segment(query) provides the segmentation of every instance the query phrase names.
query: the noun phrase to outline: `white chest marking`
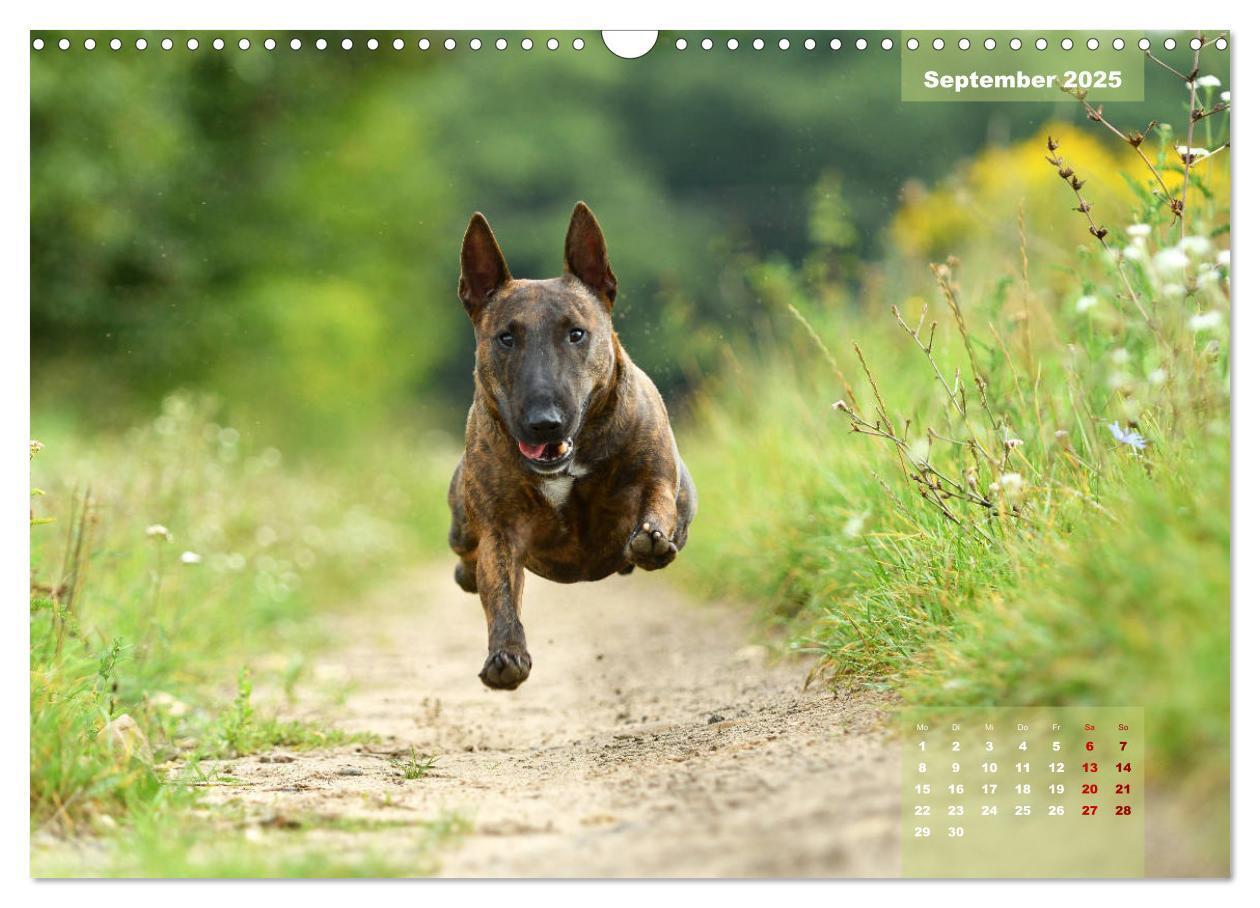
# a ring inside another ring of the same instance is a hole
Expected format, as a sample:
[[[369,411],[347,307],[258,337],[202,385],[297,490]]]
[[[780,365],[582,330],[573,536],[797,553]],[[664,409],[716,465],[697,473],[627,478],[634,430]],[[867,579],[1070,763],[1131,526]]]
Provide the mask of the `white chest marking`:
[[[574,477],[569,475],[561,475],[545,479],[541,481],[541,491],[551,505],[558,510],[565,504],[572,488]]]

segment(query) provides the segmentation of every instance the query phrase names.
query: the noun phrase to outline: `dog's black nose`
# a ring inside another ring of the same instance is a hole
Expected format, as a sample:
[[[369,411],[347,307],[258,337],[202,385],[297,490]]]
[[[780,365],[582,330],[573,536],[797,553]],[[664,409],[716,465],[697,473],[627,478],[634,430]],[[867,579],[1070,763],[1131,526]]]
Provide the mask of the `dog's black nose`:
[[[563,420],[562,415],[556,407],[551,406],[530,411],[526,418],[526,426],[530,433],[541,440],[558,432],[563,426]]]
[[[530,408],[525,415],[525,426],[537,441],[554,441],[554,437],[564,426],[564,416],[554,404],[547,404],[547,406]]]

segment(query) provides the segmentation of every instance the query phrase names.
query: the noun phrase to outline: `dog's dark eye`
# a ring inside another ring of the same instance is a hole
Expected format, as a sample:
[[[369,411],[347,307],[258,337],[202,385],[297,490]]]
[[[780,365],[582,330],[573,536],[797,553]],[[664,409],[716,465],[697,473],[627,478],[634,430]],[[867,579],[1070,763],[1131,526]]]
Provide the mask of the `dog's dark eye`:
[[[584,329],[575,327],[570,330],[568,337],[571,343],[576,344],[582,341],[586,337],[587,333]]]
[[[499,335],[497,339],[500,345],[505,348],[512,348],[515,344],[515,337],[509,332],[504,332]]]

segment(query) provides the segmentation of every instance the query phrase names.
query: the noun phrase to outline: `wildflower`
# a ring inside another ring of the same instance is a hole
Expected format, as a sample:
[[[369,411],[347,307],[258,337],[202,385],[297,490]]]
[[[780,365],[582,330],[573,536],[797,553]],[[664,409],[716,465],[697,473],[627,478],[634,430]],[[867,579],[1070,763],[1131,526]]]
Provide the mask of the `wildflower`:
[[[1200,265],[1198,276],[1199,283],[1213,283],[1219,280],[1220,274],[1214,267],[1206,263]]]
[[[1126,231],[1129,236],[1138,239],[1149,236],[1151,232],[1151,226],[1147,224],[1133,224],[1128,227]]]
[[[1185,296],[1187,290],[1183,285],[1175,283],[1167,283],[1161,289],[1162,295],[1171,299],[1179,299]]]
[[[1220,87],[1221,83],[1217,77],[1210,75],[1202,75],[1192,83],[1197,87],[1208,88],[1213,87]]]
[[[866,518],[866,513],[851,516],[844,524],[843,531],[846,537],[854,538],[860,535],[863,530]]]
[[[1076,303],[1076,310],[1079,314],[1085,312],[1095,307],[1098,301],[1096,296],[1090,295],[1086,295],[1079,298]]]
[[[1142,259],[1145,253],[1141,245],[1135,243],[1131,243],[1123,248],[1122,253],[1123,257],[1129,260],[1134,261]]]
[[[1136,431],[1127,431],[1121,428],[1118,422],[1112,422],[1108,427],[1115,440],[1121,444],[1127,445],[1137,450],[1141,450],[1145,448],[1147,444],[1146,440]]]
[[[1226,103],[1229,103],[1231,99],[1231,95],[1230,91],[1225,91],[1221,93],[1221,100]]]
[[[1191,147],[1179,145],[1176,150],[1181,159],[1185,162],[1188,158],[1192,161],[1200,158],[1207,157],[1209,153],[1207,149],[1199,147]]]
[[[1216,261],[1219,266],[1224,267],[1230,267],[1230,250],[1223,250],[1218,253]]]
[[[1023,445],[1024,443],[1021,439],[1013,437],[1006,438],[1005,445],[1008,450],[1013,450]]]
[[[184,551],[180,556],[180,562],[186,565],[200,564],[203,560],[201,555],[192,551]]]
[[[847,413],[851,412],[850,408],[844,400],[837,400],[832,404],[832,408]]]
[[[999,479],[999,484],[1003,492],[1009,497],[1016,497],[1023,493],[1024,482],[1021,474],[1012,472],[1002,473]]]
[[[1123,365],[1129,362],[1130,358],[1130,355],[1128,350],[1124,348],[1116,348],[1110,355],[1111,361],[1117,365]]]
[[[1189,265],[1189,260],[1184,251],[1178,248],[1162,249],[1154,256],[1154,263],[1157,271],[1167,274],[1173,274],[1182,270]]]
[[[1161,368],[1156,368],[1148,373],[1147,380],[1151,385],[1161,385],[1167,380],[1167,371]]]
[[[1182,239],[1179,244],[1179,248],[1183,251],[1191,255],[1200,256],[1206,256],[1211,250],[1211,243],[1209,239],[1199,236],[1187,236]]]
[[[1222,316],[1220,312],[1215,310],[1211,310],[1191,316],[1188,323],[1191,330],[1195,332],[1210,330],[1220,325],[1222,321]]]
[[[167,541],[172,540],[172,535],[168,528],[160,524],[154,524],[147,527],[145,532],[147,537]]]
[[[30,442],[30,458],[33,459],[35,455],[44,449],[43,443],[37,440],[32,439]]]

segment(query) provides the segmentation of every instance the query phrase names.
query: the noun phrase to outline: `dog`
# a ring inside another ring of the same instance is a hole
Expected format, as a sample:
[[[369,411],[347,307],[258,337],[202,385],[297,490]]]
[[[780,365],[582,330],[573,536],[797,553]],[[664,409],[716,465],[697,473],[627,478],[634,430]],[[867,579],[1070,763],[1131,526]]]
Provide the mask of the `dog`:
[[[520,617],[524,570],[559,583],[602,580],[612,574],[666,568],[684,546],[698,504],[695,486],[678,452],[665,405],[655,385],[632,361],[620,343],[611,320],[617,288],[602,231],[589,206],[577,203],[565,237],[563,276],[542,280],[514,279],[489,223],[479,211],[472,216],[462,242],[458,292],[476,335],[474,398],[466,422],[465,449],[452,477],[448,498],[452,518],[449,542],[458,559],[454,579],[463,590],[480,595],[488,630],[488,654],[479,677],[491,689],[514,690],[527,679],[533,667]]]

